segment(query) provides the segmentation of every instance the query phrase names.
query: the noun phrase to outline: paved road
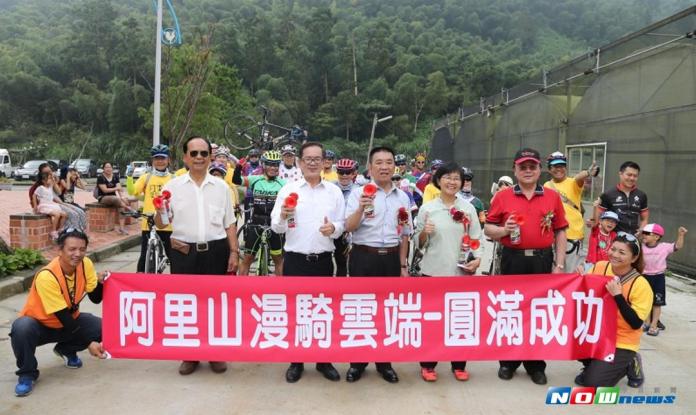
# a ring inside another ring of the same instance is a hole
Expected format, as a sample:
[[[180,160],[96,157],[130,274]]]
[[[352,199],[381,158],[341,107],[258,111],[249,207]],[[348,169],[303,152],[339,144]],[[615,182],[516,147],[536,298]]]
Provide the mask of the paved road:
[[[313,368],[295,385],[284,382],[285,364],[247,364],[231,363],[227,372],[221,375],[213,374],[205,365],[188,378],[177,375],[178,362],[121,360],[97,361],[82,353],[84,367],[78,370],[67,369],[52,353],[50,345],[39,347],[37,354],[41,371],[41,378],[32,394],[24,398],[14,398],[13,389],[16,381],[14,360],[7,335],[12,320],[24,301],[24,294],[0,301],[0,414],[37,414],[64,411],[72,415],[85,414],[276,414],[484,414],[589,413],[589,408],[567,407],[549,407],[545,405],[547,387],[534,385],[521,370],[513,380],[507,382],[497,379],[497,362],[469,362],[470,382],[459,383],[449,374],[447,364],[440,364],[440,379],[435,383],[425,383],[420,378],[418,364],[394,364],[402,381],[396,385],[388,384],[378,377],[371,365],[362,381],[355,384],[326,382]],[[652,394],[657,386],[664,393],[675,387],[677,396],[676,405],[629,405],[596,409],[603,413],[647,414],[651,413],[678,414],[694,413],[696,406],[696,364],[693,357],[696,353],[696,318],[693,311],[696,301],[693,290],[679,283],[670,287],[664,323],[669,327],[658,338],[644,336],[642,351],[647,379],[643,393]],[[571,386],[580,364],[574,362],[549,362],[547,373],[550,386]],[[132,272],[139,252],[131,250],[98,264],[98,268]],[[99,308],[86,301],[85,311],[100,314]],[[619,384],[627,394],[640,394],[639,390],[627,388],[624,380]],[[344,375],[348,364],[337,364],[339,371]]]

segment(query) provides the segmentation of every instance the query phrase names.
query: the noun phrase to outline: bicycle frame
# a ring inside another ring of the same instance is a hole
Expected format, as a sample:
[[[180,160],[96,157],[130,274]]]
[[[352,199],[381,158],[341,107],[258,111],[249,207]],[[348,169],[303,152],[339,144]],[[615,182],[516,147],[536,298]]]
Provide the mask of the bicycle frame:
[[[139,213],[133,215],[140,218],[145,217],[147,220],[148,226],[150,230],[147,243],[147,247],[145,257],[145,273],[151,273],[162,274],[166,268],[170,263],[169,258],[167,257],[163,242],[157,233],[157,229],[154,220],[154,215],[150,215]]]

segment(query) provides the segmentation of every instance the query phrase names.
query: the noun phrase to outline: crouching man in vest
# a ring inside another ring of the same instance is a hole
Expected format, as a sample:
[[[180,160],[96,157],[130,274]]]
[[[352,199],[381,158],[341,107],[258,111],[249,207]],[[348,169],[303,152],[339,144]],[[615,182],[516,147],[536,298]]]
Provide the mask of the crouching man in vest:
[[[101,344],[101,318],[85,313],[79,313],[79,304],[86,293],[94,303],[100,303],[102,299],[103,275],[97,276],[92,261],[85,256],[89,238],[81,231],[69,227],[60,234],[57,240],[60,255],[37,273],[30,289],[25,305],[12,325],[10,334],[12,347],[16,358],[18,381],[15,390],[16,396],[25,396],[32,392],[33,386],[39,375],[38,364],[35,354],[37,346],[55,342],[54,353],[65,361],[66,368],[77,369],[83,365],[76,352],[86,349],[94,356],[102,359],[106,357]]]

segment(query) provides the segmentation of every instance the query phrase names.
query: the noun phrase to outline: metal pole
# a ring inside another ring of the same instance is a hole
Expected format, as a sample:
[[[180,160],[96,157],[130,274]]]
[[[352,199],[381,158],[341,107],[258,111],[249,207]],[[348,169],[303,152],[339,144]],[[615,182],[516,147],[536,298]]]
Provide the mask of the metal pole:
[[[158,0],[157,5],[157,18],[156,41],[155,73],[154,109],[153,112],[153,146],[160,143],[160,110],[161,88],[161,58],[162,46],[161,41],[163,12],[163,0]]]
[[[369,162],[369,155],[373,146],[373,142],[374,138],[375,130],[378,120],[377,113],[374,113],[373,121],[372,126],[370,138],[366,161],[366,166]]]

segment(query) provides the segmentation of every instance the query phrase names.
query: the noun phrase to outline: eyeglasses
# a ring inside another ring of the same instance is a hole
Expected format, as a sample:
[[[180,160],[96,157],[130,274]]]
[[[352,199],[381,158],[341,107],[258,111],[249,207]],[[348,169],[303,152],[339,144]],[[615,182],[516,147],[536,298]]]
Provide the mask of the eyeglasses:
[[[353,172],[353,170],[345,170],[337,169],[337,174],[340,175],[351,175]]]
[[[443,180],[453,182],[461,181],[461,177],[458,175],[443,175],[440,180]]]
[[[323,158],[321,157],[305,157],[301,159],[304,163],[309,164],[318,164],[322,162]]]
[[[200,151],[196,150],[193,150],[189,152],[189,156],[195,158],[199,156],[199,155],[204,158],[205,158],[209,157],[210,153],[209,151],[205,150]]]

